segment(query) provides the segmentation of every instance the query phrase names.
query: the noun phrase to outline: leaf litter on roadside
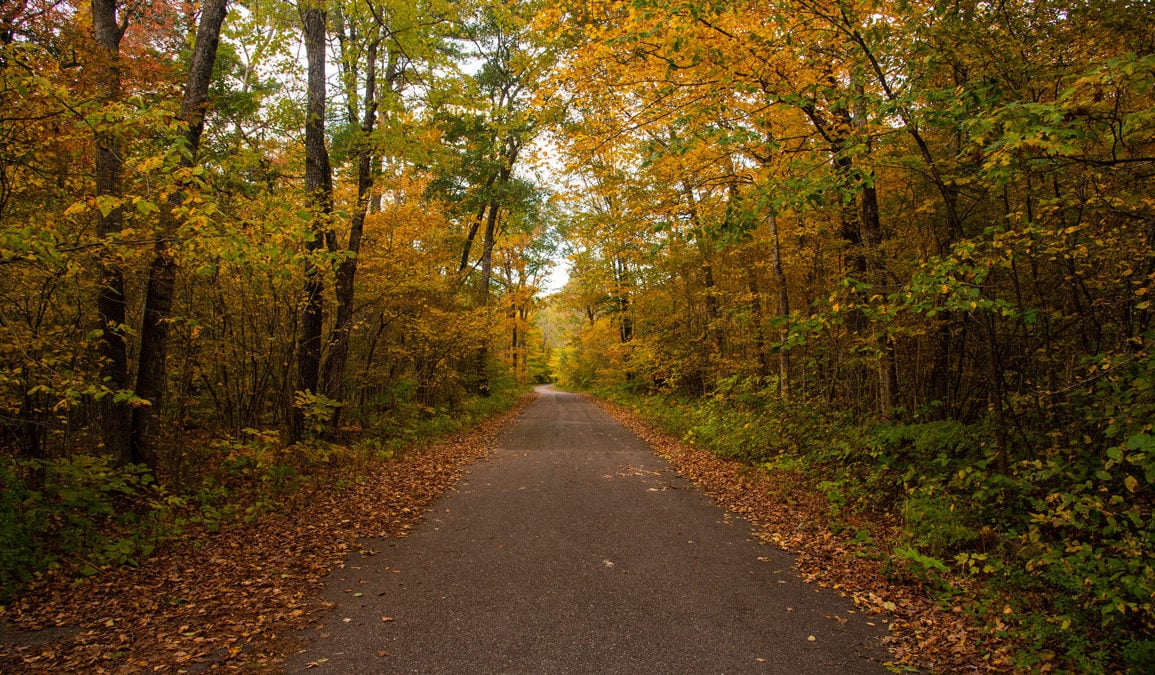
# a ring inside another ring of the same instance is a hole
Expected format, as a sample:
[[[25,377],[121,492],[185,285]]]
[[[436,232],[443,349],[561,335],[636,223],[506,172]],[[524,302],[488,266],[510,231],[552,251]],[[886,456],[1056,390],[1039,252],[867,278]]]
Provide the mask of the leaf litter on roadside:
[[[124,568],[82,581],[50,576],[0,613],[0,671],[121,673],[163,670],[249,670],[255,667],[276,667],[297,643],[296,634],[330,606],[319,597],[322,578],[360,548],[361,537],[405,536],[433,499],[456,482],[467,464],[488,455],[498,430],[532,400],[528,396],[513,410],[480,426],[476,430],[404,455],[401,460],[378,466],[346,490],[310,493],[292,512],[264,517],[257,523],[183,541],[136,568]],[[829,530],[823,496],[786,472],[772,474],[686,445],[642,422],[624,408],[598,401],[606,411],[647,442],[679,472],[725,508],[750,520],[760,539],[795,554],[802,579],[836,589],[851,598],[867,614],[893,616],[887,641],[897,664],[938,672],[1009,671],[1005,651],[977,646],[983,636],[960,615],[943,610],[919,588],[888,581],[877,562],[858,555],[854,546]],[[869,532],[876,542],[886,542],[894,527],[880,519],[852,523]]]
[[[376,464],[345,489],[319,489],[299,497],[285,513],[267,515],[255,523],[185,538],[134,568],[119,568],[85,580],[48,575],[0,612],[0,671],[123,673],[163,670],[185,671],[211,668],[238,670],[276,666],[296,644],[296,634],[328,607],[319,595],[323,577],[340,565],[348,553],[359,551],[361,537],[403,537],[423,515],[426,506],[458,480],[467,465],[489,454],[497,432],[535,398],[528,394],[513,409],[478,426],[475,430],[404,453],[400,459]]]
[[[602,409],[649,444],[656,453],[669,461],[676,471],[716,501],[718,505],[751,521],[756,538],[796,555],[796,565],[803,580],[832,588],[848,597],[868,615],[890,615],[889,634],[882,639],[894,656],[894,667],[911,667],[932,672],[1006,672],[1013,669],[1009,648],[991,642],[991,638],[959,612],[945,610],[917,585],[897,583],[885,577],[881,562],[861,554],[860,546],[832,532],[826,498],[798,474],[780,470],[770,472],[684,443],[640,419],[626,408],[598,399],[593,399]],[[879,548],[894,540],[898,523],[873,513],[871,518],[843,513],[839,516],[857,531],[867,531]]]

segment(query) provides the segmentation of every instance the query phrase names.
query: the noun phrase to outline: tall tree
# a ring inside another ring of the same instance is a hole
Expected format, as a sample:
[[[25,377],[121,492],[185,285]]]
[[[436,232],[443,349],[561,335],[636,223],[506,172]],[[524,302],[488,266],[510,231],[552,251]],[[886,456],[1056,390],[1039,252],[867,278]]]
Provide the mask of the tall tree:
[[[356,195],[346,244],[340,252],[335,276],[336,308],[335,322],[328,341],[328,350],[321,369],[321,384],[325,396],[338,403],[344,402],[345,372],[354,317],[354,286],[366,216],[369,210],[374,177],[375,154],[372,145],[372,135],[378,115],[377,71],[382,32],[388,32],[390,27],[383,24],[385,17],[375,10],[368,29],[359,25],[355,18],[344,13],[338,31],[340,46],[340,62],[346,85],[345,94],[348,127],[356,129],[352,155],[356,165]],[[396,56],[387,60],[385,86],[392,87],[398,76],[396,72],[398,60]],[[337,433],[342,405],[336,405],[329,422],[330,433]],[[364,50],[364,81],[358,77],[361,67],[359,53]]]
[[[296,389],[300,393],[318,395],[319,391],[324,319],[324,275],[316,256],[325,246],[333,208],[333,191],[332,174],[325,133],[325,121],[327,94],[326,77],[327,12],[325,0],[303,0],[298,6],[301,19],[307,59],[307,95],[305,129],[305,166],[304,189],[311,216],[311,229],[306,241],[305,282],[297,349],[298,380]],[[295,440],[302,438],[305,431],[306,411],[302,405],[297,405],[292,416],[291,437]]]
[[[131,444],[132,410],[123,393],[131,388],[126,335],[127,320],[124,273],[113,250],[116,238],[124,227],[123,206],[119,203],[122,196],[123,152],[118,136],[116,117],[110,113],[96,126],[95,178],[97,202],[101,205],[96,216],[97,231],[103,249],[99,259],[99,286],[97,306],[101,321],[101,374],[108,391],[102,401],[104,451],[125,464],[132,460]],[[100,85],[100,100],[109,109],[121,99],[121,80],[120,45],[129,23],[129,15],[118,0],[91,0],[92,24],[101,56],[90,64]]]
[[[177,266],[174,257],[174,243],[179,225],[178,211],[189,196],[185,185],[172,186],[165,205],[161,208],[155,255],[148,272],[135,394],[143,401],[132,412],[132,461],[155,468],[157,460],[157,442],[168,372],[166,363]],[[222,28],[227,12],[228,0],[206,0],[202,8],[178,119],[184,128],[179,144],[175,173],[177,180],[189,184],[196,181],[190,170],[196,165],[209,102],[208,96]]]
[[[473,284],[477,305],[487,307],[492,305],[495,263],[494,252],[504,231],[517,212],[534,199],[535,184],[517,175],[517,167],[529,145],[556,111],[550,106],[535,109],[530,102],[552,58],[552,51],[533,34],[528,20],[540,3],[534,2],[481,5],[466,22],[459,38],[470,55],[481,62],[479,70],[468,79],[451,106],[444,106],[438,111],[448,144],[456,150],[454,161],[445,163],[439,187],[459,201],[465,233],[458,271]],[[477,390],[488,391],[489,343],[480,347],[475,360]]]

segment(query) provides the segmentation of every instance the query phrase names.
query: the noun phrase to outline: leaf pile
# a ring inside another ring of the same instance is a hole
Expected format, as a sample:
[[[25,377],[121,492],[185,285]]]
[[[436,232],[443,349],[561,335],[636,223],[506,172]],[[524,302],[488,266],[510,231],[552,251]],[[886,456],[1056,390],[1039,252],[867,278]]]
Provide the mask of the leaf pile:
[[[296,508],[214,534],[188,538],[149,559],[139,568],[119,568],[99,576],[80,581],[62,575],[46,577],[0,613],[0,671],[120,673],[155,671],[198,672],[212,667],[234,670],[276,665],[293,646],[296,634],[324,607],[319,594],[322,579],[357,545],[358,538],[404,536],[434,499],[458,480],[465,465],[488,455],[498,430],[533,400],[527,395],[511,411],[482,423],[476,429],[404,454],[399,460],[373,465],[347,488],[312,492]]]
[[[834,532],[825,496],[810,486],[811,482],[799,473],[781,470],[767,471],[684,443],[640,419],[624,407],[593,398],[610,415],[648,443],[682,475],[727,510],[745,517],[754,526],[755,536],[797,556],[797,566],[804,579],[839,591],[868,613],[892,616],[890,634],[883,639],[899,664],[933,672],[1004,672],[1013,669],[1009,647],[996,644],[956,607],[946,611],[917,584],[898,583],[885,575],[879,556],[865,555],[863,547]],[[843,512],[838,517],[854,531],[866,533],[876,548],[889,552],[898,535],[898,522],[894,516],[868,518]]]

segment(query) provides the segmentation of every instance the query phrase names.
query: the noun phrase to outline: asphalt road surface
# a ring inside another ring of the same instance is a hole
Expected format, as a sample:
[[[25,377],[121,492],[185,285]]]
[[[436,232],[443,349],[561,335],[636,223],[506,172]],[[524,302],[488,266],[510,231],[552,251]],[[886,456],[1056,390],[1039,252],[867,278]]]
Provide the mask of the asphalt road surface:
[[[752,540],[747,522],[727,514],[673,472],[645,444],[583,398],[542,387],[539,399],[498,436],[496,451],[431,508],[424,521],[406,539],[368,540],[326,584],[326,597],[338,604],[320,626],[303,634],[309,647],[285,664],[289,672],[382,673],[886,673],[877,639],[887,631],[880,617],[863,615],[837,593],[802,583],[787,554]]]

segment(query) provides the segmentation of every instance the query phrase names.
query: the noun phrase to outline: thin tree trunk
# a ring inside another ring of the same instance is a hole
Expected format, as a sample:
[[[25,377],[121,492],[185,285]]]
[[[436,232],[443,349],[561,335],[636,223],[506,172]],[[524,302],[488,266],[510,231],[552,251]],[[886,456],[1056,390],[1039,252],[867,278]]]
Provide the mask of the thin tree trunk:
[[[510,361],[515,378],[520,382],[522,382],[520,374],[519,343],[520,335],[518,319],[519,314],[515,292],[509,292],[509,307],[506,312],[506,318],[509,320],[511,328],[510,349]],[[513,289],[512,273],[507,274],[508,288]]]
[[[44,432],[44,426],[39,406],[33,394],[29,393],[31,389],[31,378],[26,364],[20,368],[18,381],[22,391],[21,404],[18,414],[21,431],[21,446],[24,457],[31,459],[44,459],[45,455],[43,442]]]
[[[725,349],[725,334],[720,324],[720,314],[712,266],[710,260],[710,246],[713,242],[706,238],[705,230],[698,214],[697,203],[690,184],[683,182],[683,192],[686,197],[691,224],[700,235],[697,239],[698,250],[702,258],[702,278],[704,289],[704,301],[707,318],[707,325],[706,330],[712,341],[719,357],[723,356]]]
[[[373,40],[368,47],[368,64],[366,74],[365,109],[361,124],[362,135],[358,149],[358,193],[356,210],[351,220],[346,256],[340,263],[336,273],[336,293],[337,305],[335,326],[329,341],[329,351],[323,367],[323,377],[325,396],[335,401],[344,402],[343,388],[353,317],[354,285],[365,220],[368,210],[370,193],[373,182],[372,170],[373,154],[368,144],[376,118],[376,65],[378,42]],[[331,435],[337,432],[340,419],[341,405],[334,409],[329,423]]]
[[[613,294],[619,317],[619,337],[622,345],[633,340],[633,324],[630,314],[631,299],[628,290],[628,276],[629,272],[626,262],[620,258],[615,256],[612,263],[615,280],[615,286]]]
[[[987,378],[989,383],[988,398],[988,405],[993,418],[996,452],[996,470],[1003,475],[1008,475],[1010,467],[1006,417],[1004,407],[1004,390],[1003,369],[1000,362],[999,343],[993,312],[985,311],[983,317],[989,343],[987,354]]]
[[[527,337],[528,327],[529,305],[526,304],[518,309],[518,316],[522,329],[518,335],[516,347],[521,357],[521,372],[519,376],[519,382],[524,383],[528,381],[529,377],[528,350],[528,341]]]
[[[177,266],[173,258],[172,241],[177,229],[175,210],[183,201],[184,191],[174,189],[160,215],[160,225],[154,258],[150,266],[141,333],[141,344],[135,394],[149,403],[134,409],[132,417],[132,460],[155,469],[157,462],[157,440],[167,375],[166,361],[168,344],[168,331],[172,308]],[[179,161],[179,169],[188,169],[194,166],[204,126],[209,87],[223,23],[227,12],[227,0],[207,0],[203,7],[179,118],[187,126],[184,134],[185,152]]]
[[[871,185],[865,185],[860,196],[864,251],[868,275],[872,283],[879,284],[885,282],[885,267],[881,252],[882,234],[876,188]],[[891,418],[897,405],[898,392],[897,371],[893,343],[888,334],[884,332],[877,336],[879,355],[878,371],[879,383],[879,411],[885,419]]]
[[[790,366],[789,355],[784,346],[789,333],[789,324],[791,309],[788,285],[782,262],[780,237],[776,215],[771,213],[768,218],[768,222],[771,245],[771,267],[777,287],[778,305],[778,315],[783,324],[780,330],[780,339],[782,343],[778,351],[779,393],[784,398],[788,398],[790,389]]]
[[[98,258],[99,288],[96,307],[100,316],[102,334],[99,347],[102,379],[112,392],[119,393],[129,389],[128,357],[124,328],[126,321],[125,285],[123,271],[110,249],[113,241],[123,228],[123,211],[119,205],[105,213],[97,212],[97,233],[105,248]],[[118,101],[121,95],[120,43],[128,23],[127,14],[117,17],[117,0],[92,0],[91,7],[94,33],[104,57],[94,65],[102,85],[101,98],[105,105]],[[117,402],[112,395],[106,395],[100,403],[104,451],[121,464],[131,462],[131,409],[127,402]],[[121,198],[123,162],[116,132],[97,129],[95,141],[95,181],[96,197]]]
[[[483,250],[480,261],[481,280],[478,290],[479,305],[484,306],[489,306],[491,297],[490,289],[492,274],[492,255],[495,242],[498,212],[500,205],[495,199],[488,204],[488,211],[483,238]],[[489,347],[488,342],[483,343],[476,356],[476,370],[478,379],[477,390],[481,395],[487,395],[491,392],[488,371]]]

